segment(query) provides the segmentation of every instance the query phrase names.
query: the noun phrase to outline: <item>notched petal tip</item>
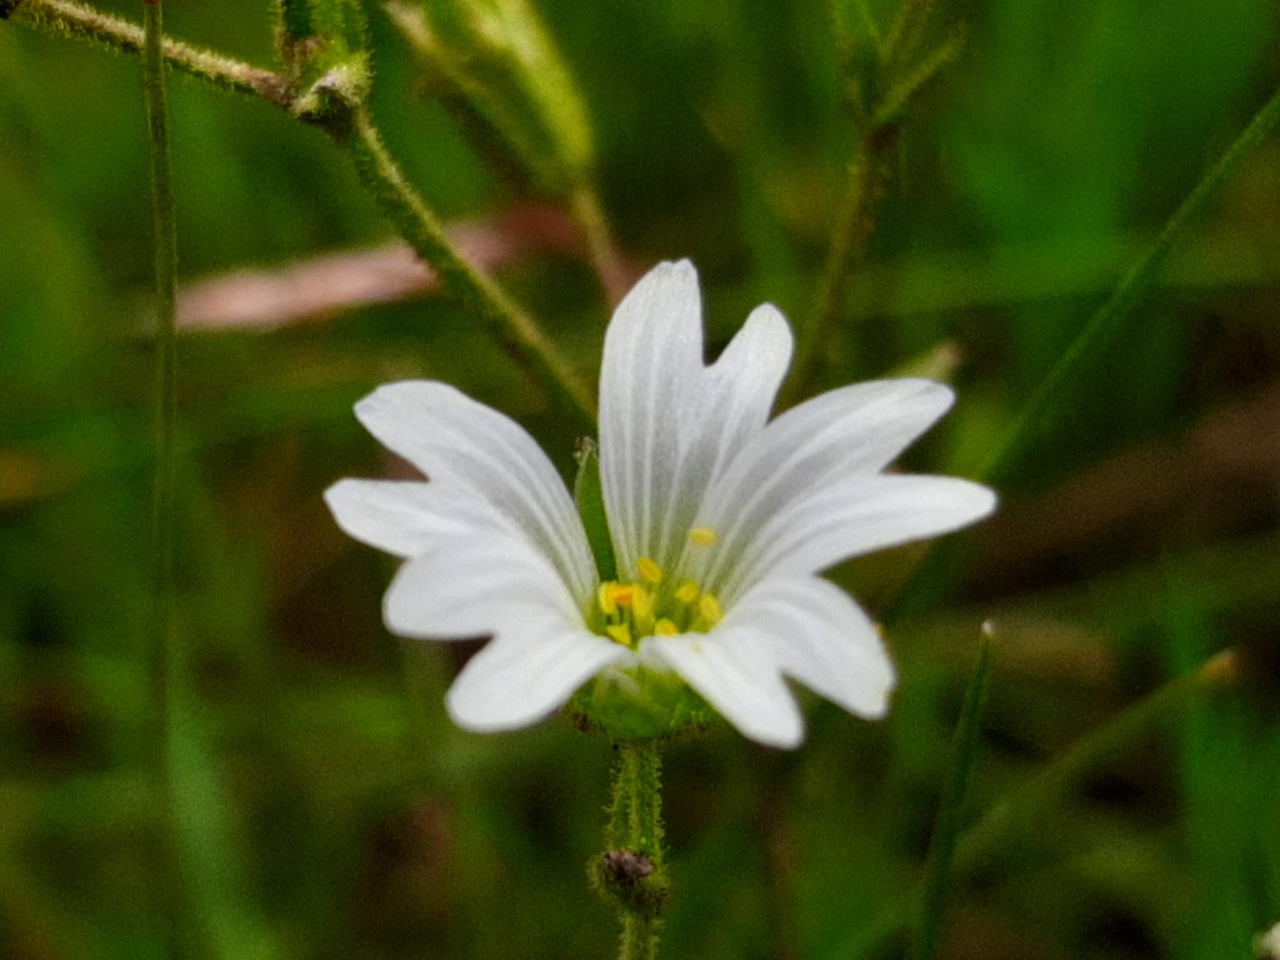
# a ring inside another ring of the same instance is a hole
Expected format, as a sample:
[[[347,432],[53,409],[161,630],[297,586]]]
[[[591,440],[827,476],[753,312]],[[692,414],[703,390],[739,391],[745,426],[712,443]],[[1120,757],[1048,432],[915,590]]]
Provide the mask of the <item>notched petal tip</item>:
[[[734,377],[738,390],[763,382],[767,384],[770,393],[775,392],[791,363],[794,346],[794,339],[790,325],[779,309],[771,303],[765,303],[754,308],[711,369]]]
[[[636,351],[653,344],[663,345],[668,336],[675,335],[701,349],[701,296],[697,272],[689,260],[659,263],[635,284],[616,308],[606,333],[605,349],[607,369],[611,345],[622,350],[628,360],[633,359]]]
[[[441,496],[439,488],[428,490],[428,485],[421,482],[355,479],[348,478],[331,485],[324,493],[324,499],[338,527],[356,540],[399,557],[406,558],[428,552],[467,530],[467,514],[462,503]]]
[[[420,406],[424,399],[436,395],[444,396],[457,390],[446,384],[435,381],[419,379],[409,379],[382,383],[355,403],[353,408],[358,420],[368,428],[370,418],[376,418],[387,412],[395,414],[408,402],[410,414],[416,414],[416,407]]]
[[[615,314],[622,311],[631,300],[633,306],[638,302],[654,299],[678,298],[684,300],[693,298],[701,300],[697,270],[689,259],[683,259],[678,261],[662,261],[650,269],[631,289],[616,309]]]

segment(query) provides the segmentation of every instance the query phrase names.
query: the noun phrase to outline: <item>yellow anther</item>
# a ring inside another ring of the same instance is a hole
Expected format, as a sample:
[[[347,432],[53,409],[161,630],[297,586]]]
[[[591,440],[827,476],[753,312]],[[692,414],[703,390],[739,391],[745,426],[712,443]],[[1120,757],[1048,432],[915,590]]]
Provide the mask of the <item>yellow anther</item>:
[[[698,599],[698,609],[701,616],[711,624],[717,623],[723,618],[723,612],[717,598],[712,593],[703,593]]]
[[[595,610],[587,613],[590,627],[620,645],[635,651],[647,636],[667,637],[710,631],[724,616],[715,593],[704,592],[697,580],[667,580],[663,570],[651,557],[638,557],[635,562],[637,580],[607,581],[597,587]]]
[[[614,595],[614,591],[617,585],[614,581],[607,581],[600,584],[597,591],[597,602],[602,612],[607,616],[611,617],[617,613],[617,606]]]
[[[694,545],[701,546],[708,546],[714,544],[717,539],[717,535],[714,529],[710,527],[694,527],[689,532],[689,538]]]
[[[631,593],[630,606],[637,622],[643,624],[651,622],[653,613],[653,597],[650,592],[639,586],[634,586]]]
[[[631,584],[610,583],[610,598],[614,607],[631,608],[635,602],[637,594],[643,592]]]
[[[644,556],[639,556],[636,561],[636,565],[641,578],[652,585],[657,585],[663,579],[663,572],[660,566],[656,562],[649,558]]]

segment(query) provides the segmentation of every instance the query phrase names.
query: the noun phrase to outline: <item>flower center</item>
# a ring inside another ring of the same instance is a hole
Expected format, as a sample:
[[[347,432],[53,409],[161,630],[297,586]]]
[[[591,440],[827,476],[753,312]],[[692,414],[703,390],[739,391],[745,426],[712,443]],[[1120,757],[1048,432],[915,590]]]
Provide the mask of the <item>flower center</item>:
[[[595,603],[587,618],[592,628],[622,645],[635,649],[643,638],[651,635],[668,636],[691,632],[707,632],[724,617],[716,596],[694,580],[668,577],[658,563],[645,555],[636,560],[638,579],[631,581],[604,581],[597,589]],[[689,538],[694,545],[704,547],[714,543],[717,535],[710,528],[700,527],[690,531]]]

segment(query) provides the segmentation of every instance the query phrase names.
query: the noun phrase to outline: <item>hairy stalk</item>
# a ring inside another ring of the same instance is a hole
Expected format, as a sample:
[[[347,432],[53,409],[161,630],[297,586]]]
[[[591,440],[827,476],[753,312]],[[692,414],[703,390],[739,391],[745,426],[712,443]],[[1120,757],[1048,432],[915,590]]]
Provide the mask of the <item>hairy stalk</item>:
[[[593,887],[618,910],[621,926],[619,960],[657,960],[663,908],[669,896],[670,884],[665,864],[661,810],[661,761],[659,743],[653,740],[617,742],[609,822],[605,833],[606,851],[589,863],[588,872]]]
[[[622,923],[623,927],[620,942],[619,960],[656,960],[660,941],[659,933],[660,921],[629,913],[623,916]]]
[[[168,847],[173,837],[172,769],[171,760],[173,705],[171,675],[177,661],[173,621],[173,579],[176,401],[176,340],[175,317],[176,277],[176,231],[169,146],[162,38],[162,12],[160,0],[144,0],[143,76],[151,174],[155,255],[154,274],[156,294],[156,442],[152,500],[153,599],[152,678],[158,725],[155,779],[158,794],[165,798],[167,830],[163,846]],[[176,907],[172,906],[168,912],[175,922],[172,933],[176,934]],[[172,904],[173,896],[166,892],[161,896]]]
[[[70,0],[0,0],[0,19],[5,19],[62,37],[92,41],[122,52],[135,55],[143,54],[145,28]],[[287,109],[292,105],[292,90],[286,78],[269,70],[252,66],[225,56],[164,37],[161,48],[164,58],[172,67],[228,90],[256,95]]]
[[[913,98],[956,56],[961,46],[958,35],[946,40],[913,66],[913,55],[933,6],[933,0],[902,0],[896,20],[883,40],[864,4],[861,9],[865,39],[857,40],[849,27],[840,3],[832,3],[833,20],[847,60],[845,67],[852,109],[860,129],[849,167],[848,185],[837,216],[815,306],[802,330],[783,405],[790,405],[808,392],[809,382],[827,337],[839,318],[853,278],[867,261],[877,208],[886,193],[892,170],[892,152],[898,140],[905,113]],[[870,64],[870,75],[863,76],[860,63]]]
[[[445,285],[477,313],[494,339],[536,380],[567,399],[589,423],[595,423],[595,405],[592,394],[535,320],[521,309],[495,283],[464,260],[448,240],[438,220],[400,170],[384,144],[366,108],[359,106],[352,113],[350,131],[335,138],[350,152],[360,178],[380,208],[419,255],[437,271]]]
[[[162,39],[160,50],[170,66],[226,89],[257,95],[327,129],[351,153],[362,182],[405,239],[440,274],[443,283],[480,316],[490,334],[534,379],[561,394],[589,423],[595,424],[594,396],[534,319],[522,310],[494,282],[467,263],[447,239],[437,219],[405,178],[388,152],[363,105],[351,107],[351,114],[327,118],[301,109],[308,102],[287,77],[169,39]],[[126,53],[142,54],[145,43],[144,29],[70,0],[0,0],[0,19],[7,18],[55,35],[94,41]],[[619,282],[604,221],[593,198],[574,203],[594,258],[611,295]]]

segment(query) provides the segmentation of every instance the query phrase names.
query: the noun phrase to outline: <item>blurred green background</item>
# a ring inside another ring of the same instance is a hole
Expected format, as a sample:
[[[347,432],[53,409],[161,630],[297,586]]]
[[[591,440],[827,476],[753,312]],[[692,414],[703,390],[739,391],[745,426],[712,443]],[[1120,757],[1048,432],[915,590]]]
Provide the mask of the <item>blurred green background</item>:
[[[380,626],[379,602],[394,563],[339,533],[319,496],[337,477],[380,475],[391,465],[351,415],[351,403],[382,381],[415,376],[445,379],[524,422],[568,473],[578,424],[544,398],[461,308],[430,294],[322,308],[286,322],[232,325],[216,311],[179,343],[178,660],[166,673],[150,638],[150,493],[154,424],[149,187],[139,63],[123,56],[0,23],[0,956],[34,960],[179,956],[220,958],[601,957],[615,950],[615,918],[586,888],[584,862],[600,847],[610,748],[558,719],[513,735],[475,736],[451,727],[441,705],[459,650],[396,640]],[[1159,284],[1063,403],[1063,417],[1002,484],[1002,514],[962,536],[895,602],[919,550],[858,561],[832,574],[886,622],[902,681],[889,719],[868,725],[806,694],[809,739],[796,753],[769,752],[725,729],[668,750],[666,804],[675,885],[663,957],[835,959],[900,957],[982,620],[995,623],[994,671],[964,823],[986,825],[963,841],[942,957],[1217,959],[1250,955],[1252,935],[1280,919],[1280,241],[1280,138],[1252,153],[1172,256]],[[957,410],[906,458],[910,468],[973,475],[1114,283],[1280,82],[1276,8],[1265,0],[959,0],[941,5],[926,44],[963,28],[962,53],[908,110],[867,263],[821,352],[817,389],[930,361],[959,389]],[[688,255],[701,269],[712,350],[764,299],[799,321],[811,311],[855,139],[827,3],[538,0],[536,7],[579,85],[592,123],[603,203],[627,269]],[[169,85],[183,285],[253,269],[279,279],[315,256],[379,246],[393,237],[331,141],[274,107],[177,77]],[[565,218],[475,145],[429,92],[384,10],[368,6],[376,72],[373,110],[405,170],[444,219],[480,219],[482,239],[503,249],[494,271],[592,379],[608,306],[581,250],[545,240]],[[166,4],[168,32],[266,66],[273,56],[267,3]],[[1226,689],[1181,698],[1170,684],[1229,646],[1238,672]],[[162,675],[179,705],[167,741],[155,703]],[[172,807],[156,783],[167,749],[174,772]],[[114,0],[99,7],[137,19],[141,5]],[[894,5],[867,4],[883,25]]]

